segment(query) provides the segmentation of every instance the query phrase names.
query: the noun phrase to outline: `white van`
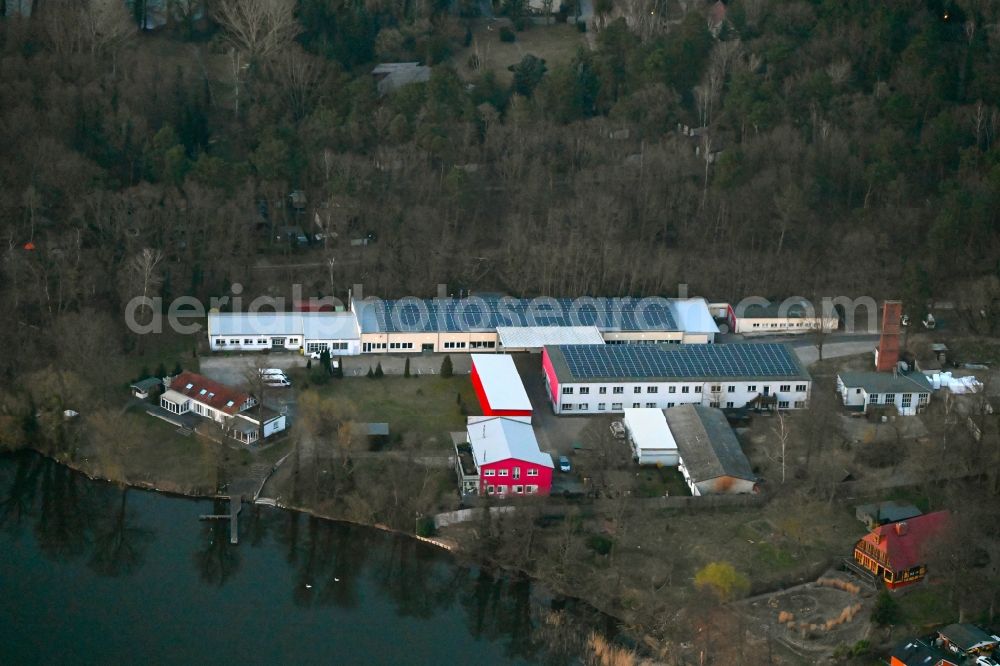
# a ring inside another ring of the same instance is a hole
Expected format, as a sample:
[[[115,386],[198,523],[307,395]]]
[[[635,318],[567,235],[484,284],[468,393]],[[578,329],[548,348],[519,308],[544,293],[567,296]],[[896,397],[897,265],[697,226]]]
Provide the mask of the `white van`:
[[[265,377],[263,382],[265,386],[278,388],[279,387],[290,387],[291,383],[286,377],[280,377],[273,376],[269,377]]]

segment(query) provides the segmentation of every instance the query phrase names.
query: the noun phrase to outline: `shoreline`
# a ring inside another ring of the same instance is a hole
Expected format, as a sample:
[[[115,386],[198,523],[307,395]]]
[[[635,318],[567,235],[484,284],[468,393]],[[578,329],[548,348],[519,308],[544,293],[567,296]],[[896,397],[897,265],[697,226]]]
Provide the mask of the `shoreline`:
[[[600,614],[612,620],[622,628],[628,625],[629,621],[592,600],[566,593],[559,585],[539,577],[521,568],[480,561],[470,556],[458,541],[422,536],[380,524],[363,523],[325,515],[307,507],[288,505],[275,501],[261,505],[286,511],[290,511],[319,519],[362,528],[373,529],[409,539],[432,546],[451,555],[458,566],[474,566],[502,573],[521,576],[545,588],[551,595],[584,604]],[[210,494],[160,488],[151,482],[118,480],[92,474],[74,462],[61,460],[56,456],[28,445],[15,449],[6,449],[0,452],[16,454],[21,451],[30,451],[85,477],[91,481],[126,487],[132,489],[156,493],[177,498],[197,500],[228,500],[230,495]],[[638,645],[641,641],[637,637],[622,630],[620,633]],[[244,504],[255,506],[256,502],[244,500]]]

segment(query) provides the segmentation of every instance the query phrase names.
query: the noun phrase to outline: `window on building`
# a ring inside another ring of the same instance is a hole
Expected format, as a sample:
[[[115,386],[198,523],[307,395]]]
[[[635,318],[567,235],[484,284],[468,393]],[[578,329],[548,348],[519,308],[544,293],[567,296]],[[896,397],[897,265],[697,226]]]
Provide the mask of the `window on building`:
[[[668,408],[671,408],[675,406],[675,403],[673,402],[668,402],[667,405]]]
[[[721,392],[721,385],[712,385],[710,389],[712,393],[717,393]]]
[[[244,345],[251,345],[253,344],[253,340],[248,338],[249,339],[244,339],[243,342]]]
[[[532,468],[527,470],[527,476],[530,477],[537,477],[539,474],[538,469]]]
[[[219,339],[216,342],[218,347],[219,346],[224,346],[227,344],[225,339]]]
[[[735,389],[736,389],[735,385],[728,385],[727,388],[727,392],[730,393],[735,393]]]
[[[603,403],[598,403],[597,410],[600,411],[606,411],[606,403],[601,402]]]
[[[528,485],[527,484],[526,489],[527,494],[534,494],[538,491],[538,486],[536,485]]]
[[[682,386],[681,389],[682,394],[686,394],[689,393],[690,389],[690,387],[686,386]]]
[[[702,393],[702,386],[700,385],[698,385],[694,387],[694,392],[697,393]]]
[[[747,391],[750,392],[756,392],[756,385],[748,385],[747,387]]]
[[[590,392],[590,388],[588,387],[581,387],[579,391],[580,395],[588,395]]]
[[[874,394],[874,393],[869,395],[869,404],[878,404],[879,400],[878,394]]]
[[[578,406],[578,411],[585,411],[589,410],[589,403],[579,403]]]
[[[618,411],[622,410],[622,403],[618,402],[614,402],[616,403],[612,403],[612,410],[614,411]]]
[[[642,388],[639,386],[635,386],[633,389],[633,393],[636,394],[638,394],[642,392]]]
[[[886,394],[885,395],[885,404],[894,404],[895,402],[895,394],[893,393],[888,393]]]
[[[800,408],[805,408],[806,404],[805,401],[795,401],[795,408],[802,409]]]
[[[918,405],[922,406],[927,404],[929,399],[929,394],[925,393],[921,393],[918,397]]]
[[[726,401],[726,408],[731,409],[734,407],[734,403],[732,401],[728,401],[727,403]]]
[[[603,395],[607,394],[607,387],[603,386],[601,387],[599,387],[599,394]]]
[[[668,389],[668,393],[672,394],[676,393],[676,386],[669,386]]]
[[[516,494],[523,494],[523,486],[521,485],[516,485],[514,486],[513,487],[513,492]]]
[[[718,408],[720,405],[721,404],[717,401],[711,401],[710,404],[710,406],[714,408]]]
[[[483,476],[488,477],[489,477],[495,476],[495,470],[489,469],[487,469],[483,471]]]
[[[491,495],[495,493],[495,487],[491,485],[489,486],[487,486],[487,490],[488,494],[492,494]]]
[[[267,344],[267,340],[265,339],[257,339],[257,344],[262,345]]]
[[[780,385],[779,388],[779,392],[789,392],[791,389],[791,385]]]
[[[806,384],[797,384],[796,387],[796,391],[799,392],[804,392],[808,389]]]
[[[901,405],[903,408],[907,408],[911,406],[912,402],[912,394],[906,393],[902,394]]]
[[[641,404],[642,403],[637,402],[633,402],[632,404],[632,408],[640,408]]]
[[[565,395],[572,395],[574,392],[574,388],[565,386],[562,389],[562,394]]]
[[[624,387],[620,386],[614,386],[612,390],[613,394],[623,394],[624,392]]]
[[[289,340],[290,344],[298,344],[299,341],[298,338],[290,338]]]
[[[498,471],[498,476],[503,477],[505,477],[509,475],[509,470],[505,469],[502,469]]]
[[[654,408],[656,407],[656,403],[654,402],[648,402],[645,404],[646,408]]]
[[[649,394],[654,394],[658,393],[658,386],[648,386],[646,392]]]
[[[230,339],[229,342],[230,345],[239,345],[239,339]]]
[[[778,404],[778,408],[781,409],[787,409],[789,406],[789,401],[779,401]]]
[[[855,391],[856,394],[860,394],[861,393],[861,389],[860,388],[856,388]]]
[[[567,403],[562,406],[562,410],[565,411],[572,411],[574,407],[572,403]]]
[[[513,469],[513,479],[520,479],[521,473],[521,469],[520,467],[516,467],[514,468]]]

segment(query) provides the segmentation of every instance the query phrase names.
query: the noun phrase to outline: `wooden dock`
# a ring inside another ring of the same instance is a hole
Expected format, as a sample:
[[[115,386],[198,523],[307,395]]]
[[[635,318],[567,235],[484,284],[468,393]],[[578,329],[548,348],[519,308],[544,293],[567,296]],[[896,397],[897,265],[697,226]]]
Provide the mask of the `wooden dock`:
[[[230,540],[231,544],[238,544],[238,516],[242,507],[242,496],[236,495],[228,497],[230,510],[228,514],[204,514],[199,517],[202,520],[223,520],[228,519],[230,522]]]

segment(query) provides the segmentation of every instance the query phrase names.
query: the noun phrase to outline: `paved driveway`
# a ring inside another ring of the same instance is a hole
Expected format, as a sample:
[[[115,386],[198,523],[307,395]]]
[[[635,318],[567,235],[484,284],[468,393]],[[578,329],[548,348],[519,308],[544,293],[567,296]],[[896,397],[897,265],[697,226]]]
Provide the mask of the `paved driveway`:
[[[440,353],[413,353],[409,354],[390,354],[353,356],[341,357],[344,365],[345,376],[359,376],[366,375],[369,368],[374,369],[380,362],[385,375],[402,375],[404,371],[406,360],[410,359],[410,372],[414,375],[432,375],[439,374],[442,362],[446,355],[451,357],[454,374],[459,375],[471,373],[471,359],[469,353],[444,354]]]

